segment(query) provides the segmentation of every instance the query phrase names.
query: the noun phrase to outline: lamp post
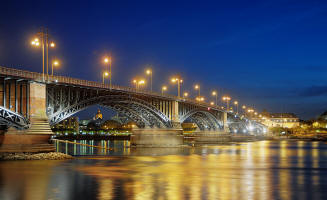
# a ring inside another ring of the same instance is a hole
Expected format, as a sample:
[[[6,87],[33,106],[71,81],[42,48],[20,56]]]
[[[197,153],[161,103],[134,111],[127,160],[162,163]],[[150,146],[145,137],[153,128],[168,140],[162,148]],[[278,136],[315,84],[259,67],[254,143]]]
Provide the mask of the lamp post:
[[[238,101],[234,101],[234,105],[236,106],[236,111],[238,115]]]
[[[141,88],[139,87],[145,84],[145,80],[142,79],[138,81],[138,88]]]
[[[167,90],[167,86],[162,86],[162,87],[161,91],[163,96],[164,92],[165,91]]]
[[[105,81],[105,77],[109,76],[109,73],[107,72],[103,72],[103,80],[102,82],[104,85]]]
[[[59,65],[59,61],[57,60],[53,60],[51,66],[52,64],[51,68],[52,66],[52,71],[51,76],[55,75],[54,74],[54,66],[58,66]]]
[[[222,100],[227,102],[226,103],[227,112],[229,112],[229,101],[232,99],[228,96],[223,96]]]
[[[194,86],[195,90],[198,90],[198,96],[200,99],[200,85],[197,84]]]
[[[254,109],[250,108],[246,111],[249,113],[249,114],[252,119],[252,114],[254,111]]]
[[[31,45],[37,47],[41,46],[42,50],[42,80],[45,81],[45,62],[46,64],[46,68],[47,78],[49,74],[48,66],[49,66],[48,56],[49,42],[49,38],[48,29],[41,28],[41,31],[36,34],[38,36],[33,40],[31,41]],[[51,41],[50,46],[51,48],[55,47],[55,43]]]
[[[244,105],[242,106],[243,112],[245,115],[246,113],[246,106]]]
[[[150,89],[152,93],[152,69],[147,69],[146,72],[146,74],[150,76]]]
[[[188,96],[188,92],[184,92],[183,96],[185,97],[183,98],[187,98]]]
[[[212,96],[215,96],[215,104],[217,107],[218,103],[218,92],[217,91],[213,91],[212,94]]]
[[[177,83],[178,91],[178,97],[180,97],[181,83],[184,81],[180,78],[173,78],[171,79],[172,83]]]
[[[112,62],[111,57],[105,57],[104,59],[104,63],[108,64],[109,76],[109,80],[110,88],[112,88],[112,73],[111,64]]]
[[[133,82],[135,84],[135,88],[138,89],[139,89],[140,85],[144,85],[145,84],[145,80],[143,79],[134,79]]]

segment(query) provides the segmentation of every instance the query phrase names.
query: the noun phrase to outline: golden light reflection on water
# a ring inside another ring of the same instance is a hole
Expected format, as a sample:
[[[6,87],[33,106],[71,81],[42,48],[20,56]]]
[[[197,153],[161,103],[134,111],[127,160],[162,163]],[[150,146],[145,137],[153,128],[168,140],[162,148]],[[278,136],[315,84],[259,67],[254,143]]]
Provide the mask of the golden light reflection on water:
[[[1,177],[0,198],[17,199],[17,193],[24,199],[87,199],[91,197],[99,199],[177,199],[236,199],[300,199],[304,192],[310,193],[314,189],[316,194],[322,188],[322,183],[327,177],[321,178],[321,171],[315,169],[326,166],[326,144],[314,142],[283,142],[262,141],[250,143],[237,143],[230,145],[222,145],[195,147],[188,147],[180,149],[170,149],[166,151],[162,149],[134,149],[114,150],[125,156],[109,157],[91,157],[79,159],[73,161],[57,162],[39,161],[32,165],[33,161],[7,162],[0,164]],[[101,145],[109,147],[113,145],[125,145],[129,143],[113,143],[109,141],[102,141]],[[92,152],[89,147],[81,147],[72,152],[84,152],[88,154]],[[93,148],[94,152],[99,154],[108,153]],[[161,156],[148,156],[149,151]],[[315,196],[323,197],[324,193],[320,193]],[[126,156],[128,154],[137,156]]]
[[[137,199],[156,199],[160,196],[169,199],[264,199],[270,199],[272,194],[271,185],[272,176],[279,176],[279,184],[282,189],[280,193],[280,198],[285,199],[289,199],[290,181],[290,175],[288,170],[281,170],[279,174],[273,174],[269,169],[271,160],[270,156],[277,156],[270,153],[269,147],[270,143],[265,141],[256,143],[246,143],[238,145],[224,146],[219,148],[218,154],[208,152],[218,147],[209,147],[205,149],[201,149],[201,154],[193,154],[189,156],[171,155],[151,157],[147,156],[139,156],[124,160],[119,165],[120,167],[111,167],[110,173],[101,166],[95,166],[78,168],[84,173],[93,176],[100,180],[107,178],[120,179],[122,180],[129,179],[133,196]],[[290,154],[287,149],[287,142],[282,142],[280,151],[280,166],[285,167],[289,166],[289,160],[287,155]],[[299,154],[300,157],[305,154]],[[123,166],[124,170],[120,170]]]

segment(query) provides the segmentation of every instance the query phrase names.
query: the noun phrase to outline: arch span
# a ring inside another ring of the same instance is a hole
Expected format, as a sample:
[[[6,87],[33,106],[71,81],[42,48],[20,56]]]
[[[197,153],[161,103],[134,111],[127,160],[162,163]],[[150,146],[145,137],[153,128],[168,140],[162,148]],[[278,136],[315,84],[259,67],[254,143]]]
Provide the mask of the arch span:
[[[71,116],[76,113],[89,107],[95,105],[102,105],[112,109],[119,113],[124,115],[128,117],[131,121],[135,121],[139,127],[143,127],[147,126],[152,127],[164,127],[168,128],[171,127],[171,121],[163,113],[147,102],[141,99],[137,98],[127,95],[120,94],[118,95],[112,95],[98,96],[80,101],[61,109],[59,109],[55,112],[51,114],[51,104],[50,107],[50,111],[48,114],[50,120],[50,124],[53,125]]]
[[[188,119],[197,125],[200,130],[219,130],[223,128],[223,123],[219,120],[217,118],[214,114],[207,110],[199,109],[195,109],[186,113],[185,115],[181,116],[180,117],[180,122],[182,123],[186,120]]]

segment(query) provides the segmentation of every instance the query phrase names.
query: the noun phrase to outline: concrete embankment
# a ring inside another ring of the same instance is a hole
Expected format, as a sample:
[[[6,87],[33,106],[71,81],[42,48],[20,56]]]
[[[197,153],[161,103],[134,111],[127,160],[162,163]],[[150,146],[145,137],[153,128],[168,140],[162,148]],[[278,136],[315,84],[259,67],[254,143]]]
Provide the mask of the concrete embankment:
[[[184,135],[184,141],[195,142],[193,143],[204,144],[224,143],[237,142],[249,142],[263,140],[271,140],[272,138],[273,137],[266,136],[262,136],[242,135],[233,135],[226,133],[198,133],[196,134],[190,134]]]
[[[73,157],[69,155],[63,153],[57,152],[51,152],[49,153],[1,153],[0,156],[0,160],[40,160],[60,160],[73,159]]]

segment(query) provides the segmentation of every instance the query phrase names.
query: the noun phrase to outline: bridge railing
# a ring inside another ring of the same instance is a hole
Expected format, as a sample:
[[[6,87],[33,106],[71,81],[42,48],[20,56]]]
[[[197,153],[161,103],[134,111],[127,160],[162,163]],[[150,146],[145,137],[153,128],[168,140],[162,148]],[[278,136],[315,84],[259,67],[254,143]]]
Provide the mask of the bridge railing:
[[[145,90],[142,90],[130,87],[114,85],[110,88],[110,84],[105,84],[98,82],[85,80],[74,78],[63,76],[58,76],[44,75],[40,73],[17,69],[4,67],[0,66],[0,74],[3,75],[10,76],[27,79],[39,82],[50,83],[55,83],[75,85],[86,87],[89,87],[103,89],[109,89],[126,91],[136,93],[166,98],[168,99],[184,101],[184,102],[202,106],[205,107],[212,108],[217,110],[224,111],[220,107],[204,102],[200,102],[189,98],[179,97],[173,95],[167,94],[162,94],[157,92],[153,92]]]

